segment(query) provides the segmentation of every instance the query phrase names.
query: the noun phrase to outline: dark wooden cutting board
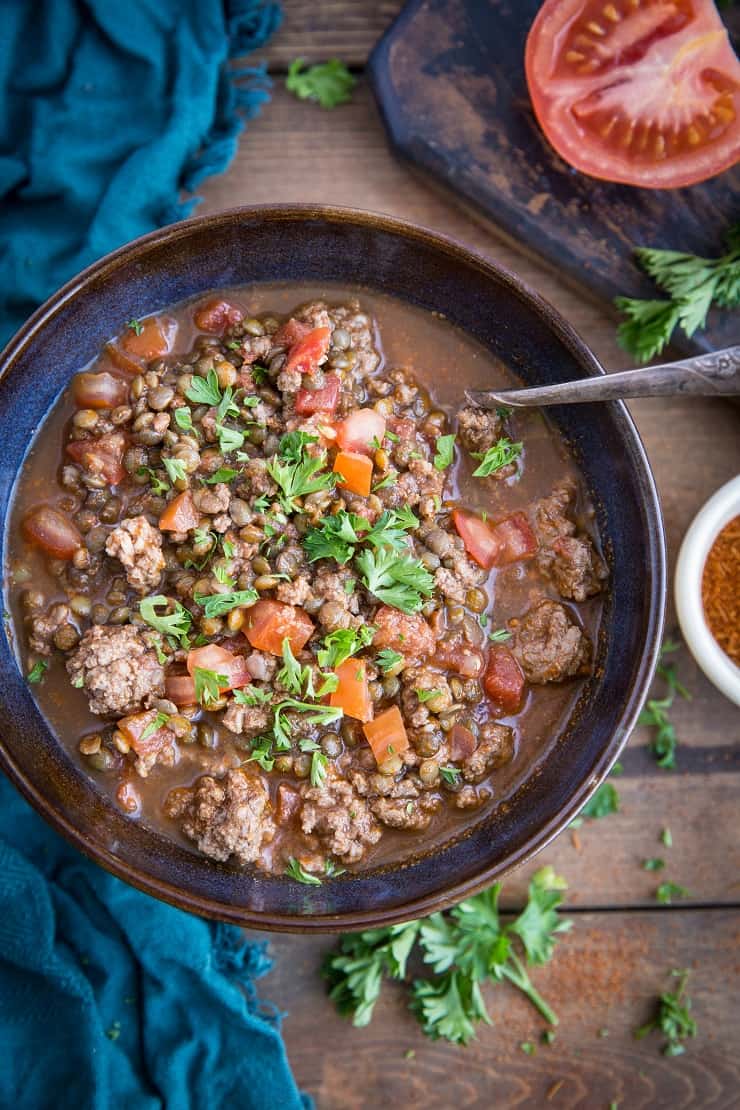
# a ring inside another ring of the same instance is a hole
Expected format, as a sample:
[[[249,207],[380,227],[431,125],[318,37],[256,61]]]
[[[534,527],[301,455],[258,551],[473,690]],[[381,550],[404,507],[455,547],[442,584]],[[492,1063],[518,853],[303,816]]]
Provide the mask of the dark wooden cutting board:
[[[369,62],[370,79],[393,146],[409,165],[432,183],[441,185],[460,203],[495,226],[498,232],[551,265],[568,283],[610,305],[615,296],[660,297],[651,281],[633,264],[634,245],[674,248],[712,257],[721,252],[723,231],[740,217],[740,166],[709,182],[680,190],[647,190],[617,185],[587,177],[568,167],[551,148],[537,125],[528,95],[524,71],[525,39],[541,0],[411,0],[375,48]],[[709,329],[690,340],[676,332],[676,346],[687,352],[718,348],[740,340],[740,313],[712,312]],[[736,45],[740,30],[738,7],[725,15]]]

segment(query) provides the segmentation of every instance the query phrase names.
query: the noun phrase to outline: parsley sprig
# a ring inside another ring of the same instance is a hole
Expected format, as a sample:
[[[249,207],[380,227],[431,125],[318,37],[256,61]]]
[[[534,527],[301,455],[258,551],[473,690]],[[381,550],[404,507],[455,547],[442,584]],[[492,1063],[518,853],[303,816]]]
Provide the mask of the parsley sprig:
[[[697,1034],[697,1022],[690,1016],[691,1000],[684,994],[689,973],[687,970],[674,970],[670,973],[679,980],[676,992],[665,992],[659,996],[656,1015],[648,1022],[634,1031],[634,1039],[642,1039],[654,1030],[659,1030],[666,1039],[661,1051],[665,1056],[672,1057],[682,1055],[685,1051],[685,1045],[681,1042]]]
[[[248,607],[254,604],[259,598],[258,592],[251,588],[246,590],[207,595],[195,594],[194,599],[198,604],[203,606],[205,618],[214,618],[223,615],[240,606]]]
[[[648,700],[638,720],[638,724],[656,729],[650,743],[650,748],[659,766],[665,769],[675,769],[678,740],[675,728],[668,715],[677,694],[687,700],[691,700],[691,695],[677,678],[675,664],[663,662],[665,655],[678,651],[680,644],[666,639],[661,650],[661,660],[657,669],[657,674],[667,685],[667,694],[661,699],[652,698]]]
[[[364,585],[379,600],[408,614],[418,612],[423,603],[423,597],[431,595],[434,589],[434,578],[419,560],[406,556],[402,556],[392,549],[384,547],[376,551],[365,549],[356,556],[355,565],[361,574]]]
[[[486,981],[509,982],[520,990],[551,1025],[558,1024],[556,1015],[531,982],[526,966],[545,964],[551,957],[558,936],[572,925],[557,915],[565,883],[547,866],[533,875],[526,907],[513,923],[503,924],[498,909],[500,883],[454,908],[449,915],[437,913],[426,919],[343,937],[338,950],[330,954],[323,970],[330,984],[330,994],[342,1014],[352,1015],[353,1025],[364,1026],[370,1022],[384,977],[405,980],[407,962],[416,942],[434,975],[411,983],[411,1007],[427,1036],[467,1044],[475,1035],[476,1022],[490,1022],[480,987]]]
[[[310,456],[303,450],[299,461],[285,461],[276,456],[269,460],[267,464],[268,472],[279,488],[279,501],[285,513],[292,513],[298,509],[297,500],[318,491],[332,489],[336,483],[336,475],[326,470],[327,454],[323,451],[314,456]]]
[[[155,595],[141,600],[139,610],[141,617],[155,630],[179,642],[180,646],[186,650],[190,645],[188,634],[192,624],[192,615],[182,604],[163,595]],[[171,611],[163,614],[156,611],[164,607],[169,607]]]
[[[357,629],[338,629],[328,634],[324,638],[322,647],[317,651],[317,661],[321,667],[330,670],[337,668],[345,661],[371,643],[376,628],[369,625],[364,625]]]
[[[343,566],[349,561],[360,543],[366,543],[376,548],[381,546],[404,551],[408,546],[408,533],[419,526],[419,521],[411,509],[405,506],[401,509],[384,510],[373,525],[365,518],[342,509],[325,519],[320,525],[308,530],[304,539],[304,547],[311,562],[324,558],[332,558]]]
[[[290,64],[286,80],[286,88],[300,99],[307,99],[319,103],[323,109],[331,109],[350,100],[356,80],[344,63],[335,58],[305,69],[305,59],[297,58]]]
[[[473,472],[473,477],[487,477],[514,462],[521,455],[523,448],[523,442],[513,442],[506,437],[502,437],[484,453],[473,453],[474,458],[480,460],[480,464]]]
[[[718,258],[709,259],[678,251],[638,248],[635,252],[636,259],[662,290],[669,294],[669,300],[648,300],[619,297],[614,302],[627,318],[619,327],[617,335],[620,345],[639,361],[646,362],[662,352],[676,327],[680,327],[688,338],[705,326],[708,312],[712,304],[722,308],[732,308],[740,305],[740,222],[730,228],[725,238],[726,252]]]

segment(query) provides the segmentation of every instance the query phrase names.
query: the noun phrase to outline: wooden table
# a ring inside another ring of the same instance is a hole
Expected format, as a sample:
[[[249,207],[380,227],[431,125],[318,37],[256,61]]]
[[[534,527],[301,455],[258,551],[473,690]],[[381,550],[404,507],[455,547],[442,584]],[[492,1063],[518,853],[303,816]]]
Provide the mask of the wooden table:
[[[521,1041],[537,1041],[543,1024],[512,988],[488,986],[484,992],[493,1021],[466,1050],[423,1038],[396,984],[385,987],[371,1027],[358,1031],[334,1013],[319,975],[320,960],[334,938],[272,937],[276,968],[261,990],[289,1014],[284,1026],[289,1055],[300,1085],[316,1097],[321,1110],[356,1110],[380,1107],[575,1107],[598,1110],[616,1100],[621,1109],[740,1106],[740,830],[736,804],[740,791],[739,713],[703,677],[685,648],[675,658],[693,700],[677,703],[673,715],[681,743],[676,772],[658,770],[648,751],[646,730],[637,730],[624,754],[620,813],[565,833],[531,865],[505,882],[505,905],[520,905],[530,872],[548,862],[569,880],[568,910],[575,923],[549,966],[534,970],[533,979],[561,1016],[556,1041],[530,1058],[518,1048]],[[538,264],[518,253],[408,174],[391,156],[370,92],[361,77],[352,103],[329,113],[286,94],[282,76],[294,56],[316,61],[336,55],[361,71],[367,54],[401,5],[385,0],[372,5],[348,0],[286,0],[284,26],[265,55],[275,76],[274,98],[245,135],[230,172],[206,183],[201,213],[242,204],[309,201],[350,205],[394,214],[446,232],[516,271],[569,318],[607,367],[625,366],[612,321],[601,309],[578,298]],[[694,399],[643,401],[632,408],[650,456],[663,502],[672,571],[680,539],[698,508],[717,487],[740,471],[740,417],[729,403]],[[636,1043],[630,1031],[646,1019],[672,968],[691,968],[690,991],[699,1032],[681,1059],[663,1058],[656,1035]],[[663,876],[685,885],[692,897],[676,906],[657,906],[653,892]],[[669,864],[660,877],[643,871],[642,859],[662,854]],[[665,824],[672,829],[673,848],[662,848],[658,835]],[[670,606],[668,629],[676,622]]]

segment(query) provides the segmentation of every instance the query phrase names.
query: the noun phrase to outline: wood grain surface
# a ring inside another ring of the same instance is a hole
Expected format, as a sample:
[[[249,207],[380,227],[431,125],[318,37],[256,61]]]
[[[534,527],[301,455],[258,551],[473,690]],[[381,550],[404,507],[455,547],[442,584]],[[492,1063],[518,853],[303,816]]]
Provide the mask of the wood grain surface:
[[[514,992],[498,987],[485,990],[494,1022],[467,1051],[425,1040],[406,1010],[402,992],[395,985],[385,991],[371,1028],[357,1031],[333,1013],[319,975],[320,958],[333,941],[284,936],[270,938],[277,966],[260,991],[290,1013],[283,1027],[298,1082],[316,1096],[320,1110],[371,1110],[388,1105],[416,1108],[474,1107],[605,1110],[616,1100],[621,1110],[740,1107],[740,958],[740,820],[740,713],[708,683],[684,648],[676,657],[679,673],[693,695],[691,702],[677,701],[673,715],[680,742],[676,772],[659,771],[647,750],[648,732],[638,728],[624,753],[620,813],[564,833],[535,862],[552,864],[569,880],[568,902],[576,923],[550,966],[536,969],[537,985],[561,1015],[556,1042],[527,1058],[517,1045],[537,1038],[542,1024]],[[407,171],[391,153],[369,89],[361,74],[353,102],[329,113],[287,94],[280,74],[295,55],[317,60],[336,55],[358,67],[400,5],[286,0],[284,26],[266,55],[275,74],[274,99],[247,131],[230,171],[204,185],[202,211],[273,202],[320,201],[388,212],[446,232],[517,272],[567,316],[609,369],[628,365],[615,341],[613,320],[509,242],[504,243]],[[671,574],[680,540],[697,509],[718,486],[740,471],[740,415],[724,401],[664,399],[637,403],[632,408],[656,476],[666,521]],[[651,1000],[665,987],[671,967],[693,967],[690,989],[700,1033],[680,1059],[663,1058],[657,1037],[635,1044],[630,1030],[647,1018]],[[692,895],[688,906],[656,907],[653,890],[664,877],[684,885]],[[532,867],[506,879],[504,904],[520,905]],[[643,858],[662,855],[668,866],[659,876],[641,870]],[[672,828],[673,848],[663,848],[658,837],[663,826]]]

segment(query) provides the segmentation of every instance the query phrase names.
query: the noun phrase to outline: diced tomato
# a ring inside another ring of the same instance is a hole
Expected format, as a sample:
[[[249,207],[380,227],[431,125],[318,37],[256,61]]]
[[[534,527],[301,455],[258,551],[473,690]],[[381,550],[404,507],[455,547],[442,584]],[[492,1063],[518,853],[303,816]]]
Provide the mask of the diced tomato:
[[[174,498],[166,507],[159,521],[159,528],[163,531],[186,532],[196,527],[200,519],[200,514],[194,504],[190,491],[186,490]]]
[[[475,678],[482,673],[484,665],[483,653],[479,650],[466,643],[461,635],[456,635],[448,638],[440,639],[434,648],[435,664],[445,669],[450,670],[464,677]]]
[[[84,372],[77,374],[73,380],[72,390],[75,401],[81,408],[96,409],[111,409],[124,404],[128,397],[129,388],[128,382],[105,371],[100,372]]]
[[[243,312],[237,307],[224,300],[215,299],[204,303],[195,310],[193,319],[196,326],[199,330],[214,334],[222,334],[229,327],[241,322],[243,318]]]
[[[119,345],[128,354],[146,361],[165,355],[169,351],[174,330],[173,322],[156,317],[148,317],[139,323],[139,329],[127,327],[119,339]]]
[[[525,684],[525,679],[517,661],[508,649],[500,645],[491,645],[483,684],[487,696],[495,703],[497,707],[507,713],[514,713],[521,707]]]
[[[167,675],[165,679],[165,697],[179,707],[197,705],[194,681],[190,675],[179,675],[171,676]]]
[[[464,726],[456,723],[452,727],[448,735],[450,758],[454,761],[460,762],[470,757],[474,752],[477,746],[476,738],[470,730]]]
[[[82,545],[82,538],[77,529],[65,515],[55,508],[41,505],[31,510],[23,519],[22,530],[26,539],[53,557],[66,560],[71,559],[75,553]]]
[[[363,726],[363,730],[379,767],[391,756],[400,755],[409,748],[409,742],[404,723],[399,709],[395,704],[372,720],[367,722]]]
[[[547,0],[540,7],[528,35],[525,59],[527,81],[537,119],[554,149],[574,168],[598,178],[649,188],[673,189],[698,183],[737,164],[740,157],[740,66],[723,21],[713,0],[618,0],[606,4],[601,0]]]
[[[286,371],[296,370],[301,373],[310,373],[316,369],[328,350],[330,339],[330,329],[326,327],[319,327],[313,329],[291,347],[285,367]]]
[[[242,630],[252,646],[257,649],[278,656],[282,654],[283,639],[287,639],[294,655],[298,653],[305,645],[313,633],[314,625],[304,610],[286,603],[265,599],[259,601],[246,611],[246,620]]]
[[[291,348],[310,333],[312,329],[311,325],[295,319],[291,318],[276,331],[273,337],[273,343],[275,347]]]
[[[301,415],[310,415],[320,412],[333,413],[337,406],[341,384],[338,375],[328,373],[325,378],[325,385],[318,390],[298,389],[295,400],[295,411]]]
[[[344,489],[362,496],[367,496],[371,493],[373,465],[372,460],[363,454],[346,451],[339,451],[334,462],[333,471],[341,476],[340,488]]]
[[[386,428],[386,420],[381,414],[370,408],[361,408],[352,412],[337,425],[337,443],[342,450],[373,455],[377,449],[377,445],[382,443]]]
[[[118,721],[117,728],[124,736],[134,751],[139,756],[145,756],[158,751],[173,740],[173,733],[164,725],[144,737],[145,732],[155,721],[157,717],[157,710],[149,710],[124,717]]]
[[[223,685],[218,686],[221,692],[242,687],[250,684],[253,678],[247,669],[244,656],[234,654],[215,644],[209,644],[202,647],[191,650],[188,654],[186,662],[187,669],[190,675],[194,676],[196,668],[211,671],[223,676],[228,681]]]
[[[536,538],[524,513],[518,512],[495,523],[488,522],[464,510],[454,510],[453,515],[453,522],[465,545],[467,553],[483,568],[490,569],[494,566],[503,566],[512,562],[532,557],[538,548]]]
[[[104,434],[96,439],[79,440],[67,443],[66,452],[87,471],[92,475],[102,476],[109,485],[116,485],[122,481],[127,474],[122,462],[126,447],[126,438],[123,432],[115,431]]]
[[[339,686],[330,694],[330,706],[341,708],[346,716],[365,722],[372,720],[373,714],[373,706],[366,671],[365,661],[350,657],[337,667],[334,673],[339,677]]]
[[[414,658],[431,655],[435,650],[435,636],[427,621],[419,614],[407,614],[389,606],[382,606],[375,614],[372,622],[376,629],[373,639],[373,646],[378,649],[389,648],[408,657]]]

